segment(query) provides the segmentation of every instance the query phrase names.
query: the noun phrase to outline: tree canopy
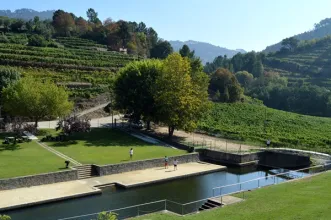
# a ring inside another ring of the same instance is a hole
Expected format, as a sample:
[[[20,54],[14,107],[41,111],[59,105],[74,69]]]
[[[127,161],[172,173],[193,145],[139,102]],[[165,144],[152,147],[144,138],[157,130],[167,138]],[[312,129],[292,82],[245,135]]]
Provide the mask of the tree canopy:
[[[160,41],[151,49],[150,54],[151,58],[164,59],[168,57],[168,55],[172,53],[173,51],[173,49],[171,45],[168,41]]]
[[[3,97],[4,109],[10,114],[14,116],[28,117],[34,120],[37,128],[39,120],[46,117],[50,118],[54,118],[62,116],[65,116],[70,113],[73,107],[73,103],[68,101],[68,93],[62,88],[48,81],[44,82],[45,83],[41,82],[29,77],[25,77],[15,83],[9,85],[8,87],[3,89]]]
[[[209,87],[209,89],[213,92],[211,93],[216,95],[217,96],[213,99],[216,101],[223,102],[234,102],[239,101],[243,92],[243,91],[238,82],[234,74],[233,74],[228,70],[223,68],[219,68],[211,75],[211,79]]]
[[[133,114],[133,118],[138,120],[142,117],[146,122],[153,121],[157,121],[156,108],[155,100],[154,99],[154,95],[157,89],[155,85],[156,83],[156,79],[160,76],[162,68],[162,63],[158,60],[145,60],[143,61],[139,61],[133,62],[129,64],[125,67],[120,70],[118,79],[116,80],[114,88],[116,104],[118,109],[123,109]]]

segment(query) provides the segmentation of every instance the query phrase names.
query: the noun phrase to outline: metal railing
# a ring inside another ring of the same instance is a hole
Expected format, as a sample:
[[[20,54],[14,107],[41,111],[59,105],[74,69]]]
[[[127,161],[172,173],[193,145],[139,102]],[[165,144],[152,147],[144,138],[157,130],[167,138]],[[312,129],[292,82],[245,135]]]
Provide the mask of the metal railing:
[[[216,198],[222,203],[223,197],[226,196],[241,193],[244,200],[245,192],[249,190],[280,183],[286,181],[286,180],[302,178],[308,176],[312,174],[319,173],[331,169],[331,164],[325,164],[327,165],[322,165],[305,168],[292,171],[283,172],[276,174],[258,178],[238,183],[228,185],[224,186],[220,186],[212,188],[212,197],[207,198],[194,201],[184,204],[165,199],[126,207],[105,211],[115,213],[118,215],[118,219],[123,219],[135,217],[156,212],[165,211],[169,211],[183,216],[197,212],[198,212],[200,207],[209,199]],[[80,215],[72,217],[62,218],[57,220],[93,220],[97,218],[100,212],[96,212],[98,213],[93,213],[84,215]]]
[[[326,171],[331,164],[326,164],[328,165],[321,165],[305,168],[300,169],[292,171],[289,171],[267,176],[254,179],[238,183],[222,186],[215,187],[212,189],[213,193],[213,197],[216,197],[223,196],[223,194],[231,194],[263,187],[266,186],[280,183],[286,181],[286,179],[293,179],[302,178],[311,174],[318,173],[322,171]],[[309,172],[304,172],[307,171]],[[218,194],[216,193],[219,192]]]

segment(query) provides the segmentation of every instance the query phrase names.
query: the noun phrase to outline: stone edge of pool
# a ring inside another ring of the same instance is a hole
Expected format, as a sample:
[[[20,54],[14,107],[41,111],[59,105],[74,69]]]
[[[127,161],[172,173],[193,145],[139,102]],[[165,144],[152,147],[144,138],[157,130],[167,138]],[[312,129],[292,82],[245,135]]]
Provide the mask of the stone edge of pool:
[[[35,206],[50,203],[67,200],[90,196],[102,193],[101,187],[113,184],[126,188],[130,188],[148,185],[155,183],[165,182],[188,177],[201,175],[214,172],[222,171],[227,169],[227,167],[223,166],[206,163],[200,162],[195,162],[198,164],[213,165],[213,166],[204,170],[195,172],[191,172],[174,176],[162,178],[156,178],[152,180],[144,181],[137,181],[131,184],[129,183],[124,183],[121,181],[110,181],[100,185],[92,183],[92,179],[97,179],[95,178],[82,180],[70,181],[75,182],[78,186],[81,185],[89,186],[92,191],[88,192],[85,190],[79,193],[69,194],[61,196],[45,199],[41,196],[39,199],[31,198],[32,202],[26,202],[22,203],[16,202],[16,204],[12,204],[8,205],[0,206],[0,212],[7,211]],[[15,190],[10,190],[0,191],[1,196],[1,192],[7,192],[12,191],[13,197],[17,197],[21,190],[27,189],[27,191],[32,188],[35,188],[37,192],[39,187],[43,186],[35,186],[27,188],[22,188],[15,194]],[[65,184],[69,182],[61,182],[63,183],[49,184],[49,190],[52,190],[51,187],[57,184]],[[124,175],[131,175],[128,173],[132,173],[135,171],[131,172],[121,173]],[[114,175],[104,176],[105,177],[117,176],[116,174],[112,174]],[[153,169],[147,169],[148,171]],[[102,178],[101,176],[96,178]]]

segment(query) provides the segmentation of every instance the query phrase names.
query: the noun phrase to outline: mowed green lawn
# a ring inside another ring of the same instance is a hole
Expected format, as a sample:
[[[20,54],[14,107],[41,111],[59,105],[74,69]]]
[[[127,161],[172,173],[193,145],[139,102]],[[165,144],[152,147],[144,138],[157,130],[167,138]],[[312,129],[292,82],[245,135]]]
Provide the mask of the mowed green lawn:
[[[60,158],[52,153],[46,150],[40,146],[35,142],[23,143],[15,145],[2,145],[3,140],[0,136],[1,145],[0,143],[0,179],[22,176],[44,173],[64,170],[65,165],[64,160]],[[5,135],[1,136],[4,137]]]
[[[216,220],[222,219],[233,220],[253,220],[278,219],[287,220],[298,219],[302,220],[323,219],[327,220],[331,219],[331,189],[330,185],[331,181],[331,171],[320,175],[297,181],[272,186],[253,191],[245,194],[247,200],[243,202],[210,211],[202,212],[198,214],[182,217],[164,214],[154,214],[137,218],[140,220],[146,219],[153,220]]]
[[[130,161],[129,151],[133,147],[134,153],[132,161],[164,157],[165,156],[173,156],[186,154],[186,151],[179,150],[167,147],[157,146],[153,145],[131,136],[121,131],[108,129],[98,128],[99,129],[94,129],[89,133],[77,133],[70,137],[71,141],[67,142],[48,142],[47,144],[57,150],[83,164],[100,164],[98,165],[110,164],[126,162]]]

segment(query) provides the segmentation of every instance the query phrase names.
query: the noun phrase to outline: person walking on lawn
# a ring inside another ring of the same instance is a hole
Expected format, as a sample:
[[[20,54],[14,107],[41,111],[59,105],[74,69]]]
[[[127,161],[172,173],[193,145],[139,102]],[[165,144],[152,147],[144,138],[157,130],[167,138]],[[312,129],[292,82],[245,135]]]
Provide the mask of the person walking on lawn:
[[[133,148],[131,148],[130,151],[130,160],[132,160],[133,154]]]

